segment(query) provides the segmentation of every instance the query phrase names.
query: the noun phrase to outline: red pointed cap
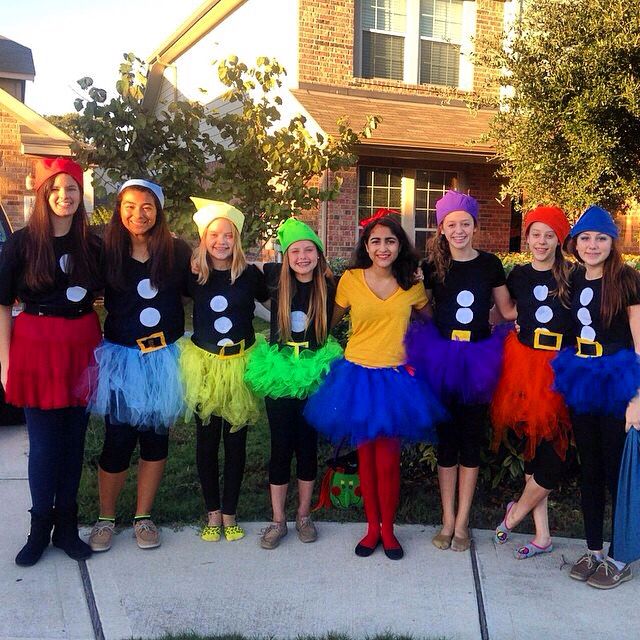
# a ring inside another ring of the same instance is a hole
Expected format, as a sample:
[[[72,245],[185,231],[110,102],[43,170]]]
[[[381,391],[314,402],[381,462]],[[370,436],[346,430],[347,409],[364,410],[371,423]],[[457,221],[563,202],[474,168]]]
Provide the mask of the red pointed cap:
[[[524,224],[525,230],[525,235],[527,234],[530,226],[535,222],[541,222],[549,226],[555,233],[560,243],[563,244],[570,231],[570,225],[563,210],[556,206],[548,206],[540,205],[529,211],[526,216]]]
[[[82,192],[83,189],[83,169],[79,164],[68,158],[59,157],[55,158],[42,158],[37,161],[35,171],[35,180],[34,189],[37,191],[49,178],[62,173],[69,174],[78,184]]]

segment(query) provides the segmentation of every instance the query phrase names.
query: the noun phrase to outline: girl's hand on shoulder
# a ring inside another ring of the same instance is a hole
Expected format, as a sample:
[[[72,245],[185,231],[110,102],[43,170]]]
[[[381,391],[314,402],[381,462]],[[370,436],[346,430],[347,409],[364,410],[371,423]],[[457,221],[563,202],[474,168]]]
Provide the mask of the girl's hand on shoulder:
[[[413,276],[413,283],[416,284],[419,282],[423,282],[424,280],[424,275],[423,271],[421,267],[418,267],[414,273]]]
[[[640,396],[636,395],[629,403],[625,415],[625,432],[628,432],[632,427],[640,431]]]
[[[198,263],[197,265],[197,261],[192,258],[190,262],[190,264],[191,272],[195,275],[199,275],[200,273],[200,269]]]

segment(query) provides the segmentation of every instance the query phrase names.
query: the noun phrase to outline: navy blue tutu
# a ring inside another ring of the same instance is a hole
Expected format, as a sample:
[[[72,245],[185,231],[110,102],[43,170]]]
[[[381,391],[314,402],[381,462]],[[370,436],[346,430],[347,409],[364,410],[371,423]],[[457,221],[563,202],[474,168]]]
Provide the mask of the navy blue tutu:
[[[636,394],[640,385],[640,359],[634,351],[626,349],[613,354],[596,357],[578,357],[572,349],[563,349],[551,363],[555,374],[555,389],[564,396],[566,404],[578,414],[606,415],[620,418],[624,416],[629,402]]]
[[[429,321],[425,323],[413,323],[409,328],[405,337],[405,345],[407,356],[407,363],[414,368],[418,377],[426,380],[439,398],[446,403],[456,401],[465,404],[484,404],[490,402],[502,371],[504,341],[508,333],[512,328],[513,324],[503,324],[496,327],[490,337],[476,342],[458,341],[443,337],[434,323]]]
[[[370,368],[358,365],[344,359],[333,362],[329,373],[317,392],[310,396],[306,404],[304,415],[307,421],[336,444],[346,437],[354,447],[379,437],[403,438],[412,441],[437,442],[435,424],[447,420],[448,414],[426,383],[411,375],[404,366],[381,368]]]
[[[161,349],[145,353],[138,349],[117,344],[105,340],[95,349],[96,367],[89,373],[92,379],[89,387],[92,391],[88,401],[88,410],[95,414],[108,415],[112,424],[129,424],[141,430],[154,430],[158,433],[166,433],[184,412],[184,394],[179,364],[180,348],[176,342]]]

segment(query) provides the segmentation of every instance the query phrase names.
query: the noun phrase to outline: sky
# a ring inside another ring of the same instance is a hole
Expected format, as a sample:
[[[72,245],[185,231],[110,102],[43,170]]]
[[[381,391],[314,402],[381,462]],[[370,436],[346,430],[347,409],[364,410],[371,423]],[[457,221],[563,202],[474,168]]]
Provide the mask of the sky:
[[[25,103],[41,115],[62,114],[74,111],[73,100],[79,96],[76,81],[85,76],[94,78],[94,86],[113,92],[119,65],[123,60],[122,54],[131,51],[143,59],[149,56],[204,0],[0,0],[0,34],[32,50],[36,74],[34,82],[27,82]]]

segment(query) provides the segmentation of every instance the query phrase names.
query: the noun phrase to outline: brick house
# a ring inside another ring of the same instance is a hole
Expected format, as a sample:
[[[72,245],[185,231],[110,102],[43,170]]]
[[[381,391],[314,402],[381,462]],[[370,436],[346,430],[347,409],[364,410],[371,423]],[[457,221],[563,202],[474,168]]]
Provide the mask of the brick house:
[[[36,158],[46,156],[70,156],[72,139],[66,134],[24,104],[26,82],[34,80],[35,72],[31,50],[15,42],[0,36],[0,200],[11,225],[15,229],[23,227],[29,214],[34,193],[27,183],[28,176],[33,173],[33,163]]]
[[[279,0],[267,3],[260,0],[211,0],[202,4],[149,58],[150,70],[144,104],[151,110],[162,110],[165,104],[179,96],[203,101],[201,87],[211,96],[220,95],[211,61],[232,54],[250,64],[261,54],[278,59],[288,70],[282,115],[303,113],[311,130],[334,134],[338,118],[346,115],[354,128],[360,127],[369,113],[384,118],[376,133],[358,147],[358,165],[340,175],[345,179],[339,200],[324,204],[309,216],[328,246],[328,256],[348,256],[357,238],[358,220],[369,216],[380,206],[400,210],[403,224],[419,250],[424,251],[426,238],[435,230],[434,202],[451,186],[469,192],[479,200],[481,207],[478,247],[502,251],[519,246],[520,220],[513,217],[510,202],[498,202],[499,187],[490,147],[478,141],[492,116],[490,111],[469,112],[462,99],[470,93],[486,91],[489,71],[472,65],[470,57],[476,38],[500,33],[517,12],[520,0]],[[220,110],[226,106],[215,98],[208,104]]]

